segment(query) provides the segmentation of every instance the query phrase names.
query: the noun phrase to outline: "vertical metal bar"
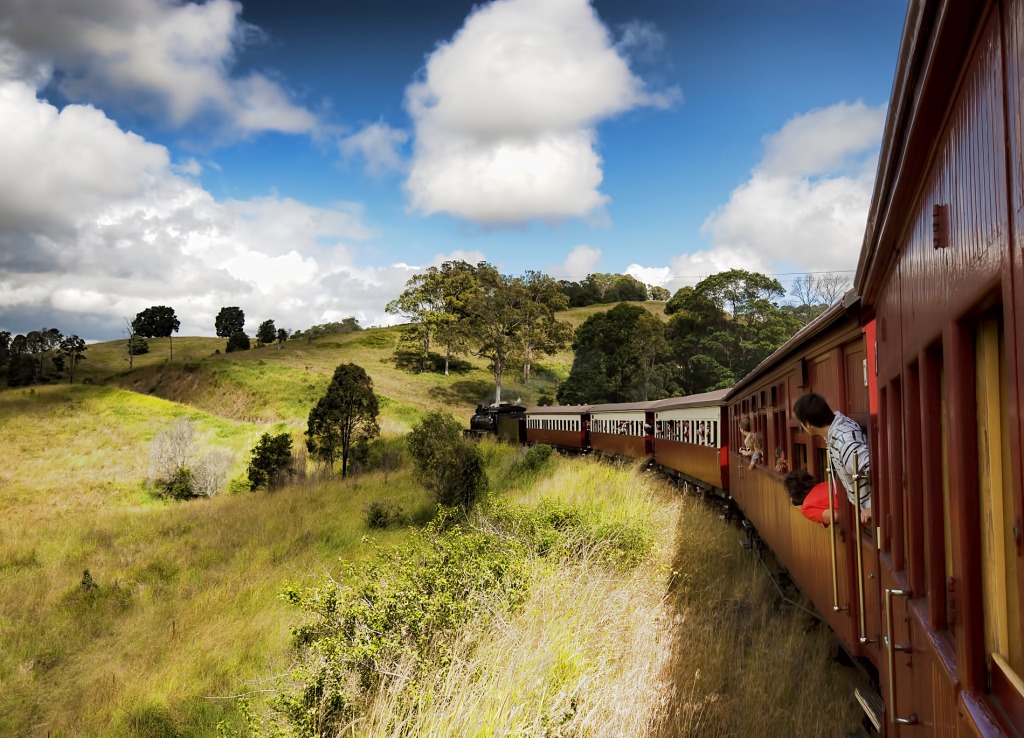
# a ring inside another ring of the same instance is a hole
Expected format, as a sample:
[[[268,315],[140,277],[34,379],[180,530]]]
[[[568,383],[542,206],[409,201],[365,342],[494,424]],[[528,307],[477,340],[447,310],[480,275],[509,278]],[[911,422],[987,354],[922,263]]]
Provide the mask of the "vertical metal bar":
[[[860,501],[860,485],[861,475],[859,470],[858,455],[855,451],[853,457],[855,472],[853,476],[854,494],[856,501],[854,516],[857,572],[857,581],[859,612],[858,632],[860,644],[866,644],[872,642],[866,635],[866,616],[864,586],[862,540],[861,536]]]
[[[834,503],[834,478],[831,467],[831,454],[826,452],[826,464],[828,483],[828,498],[830,517],[830,546],[832,581],[833,601],[833,612],[840,612],[843,608],[840,607],[838,601],[838,585],[836,551],[836,513]]]
[[[893,640],[892,596],[899,596],[910,597],[912,593],[908,590],[885,588],[886,636],[888,675],[888,698],[887,711],[891,723],[898,725],[917,725],[917,714],[911,714],[909,718],[900,718],[896,716],[895,687],[896,676],[895,671],[895,651],[910,651],[910,645],[896,645]]]

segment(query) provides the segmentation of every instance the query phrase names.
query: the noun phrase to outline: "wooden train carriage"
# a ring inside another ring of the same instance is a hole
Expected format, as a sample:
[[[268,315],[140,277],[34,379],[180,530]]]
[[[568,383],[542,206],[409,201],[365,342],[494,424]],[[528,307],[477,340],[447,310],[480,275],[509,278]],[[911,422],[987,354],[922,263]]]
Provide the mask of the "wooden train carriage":
[[[644,458],[653,455],[653,418],[652,402],[606,404],[591,406],[590,442],[592,450],[611,455]]]
[[[1019,735],[1024,732],[1024,567],[1021,530],[1024,525],[1024,408],[1021,395],[1024,337],[1024,0],[923,0],[910,3],[856,285],[866,309],[877,317],[879,432],[874,478],[880,530],[882,589],[888,608],[883,637],[887,644],[881,677],[888,706],[888,735]]]
[[[582,405],[576,406],[541,406],[526,409],[526,440],[530,443],[543,443],[558,447],[585,450],[589,448],[588,436],[589,432],[590,407]]]
[[[790,410],[797,397],[812,391],[824,396],[832,407],[867,425],[870,413],[866,347],[860,320],[859,300],[851,293],[801,330],[727,393],[730,438],[738,439],[729,452],[729,479],[731,496],[797,584],[840,637],[849,652],[877,660],[877,654],[866,654],[860,641],[860,613],[865,613],[865,625],[875,637],[878,629],[878,587],[862,601],[856,584],[857,558],[855,521],[859,520],[845,494],[839,493],[838,524],[827,529],[802,517],[799,508],[792,506],[783,486],[783,476],[774,471],[776,448],[786,454],[790,469],[804,468],[823,482],[827,477],[827,450],[823,438],[804,433]],[[738,453],[740,417],[750,416],[753,431],[763,433],[766,462],[750,469],[750,459]],[[863,530],[864,538],[872,551],[870,531]],[[878,573],[866,563],[868,577]]]
[[[705,488],[713,488],[724,496],[728,487],[728,428],[725,399],[727,389],[652,402],[654,414],[654,450],[655,462],[675,476]]]

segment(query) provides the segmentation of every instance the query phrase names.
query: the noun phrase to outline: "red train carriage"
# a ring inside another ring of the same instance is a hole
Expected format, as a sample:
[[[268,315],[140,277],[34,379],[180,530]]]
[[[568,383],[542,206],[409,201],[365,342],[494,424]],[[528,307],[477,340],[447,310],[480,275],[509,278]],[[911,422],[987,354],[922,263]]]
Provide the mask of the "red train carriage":
[[[706,489],[713,489],[724,496],[728,492],[728,429],[725,398],[727,389],[711,392],[656,401],[651,404],[654,415],[654,428],[655,462],[674,477],[679,478]]]
[[[583,451],[589,449],[590,406],[542,406],[527,408],[526,413],[526,440],[530,443],[543,443],[558,447],[575,449]]]
[[[591,416],[591,431],[590,436],[591,448],[595,451],[610,455],[641,458],[647,458],[653,454],[654,444],[653,430],[654,414],[651,401],[634,403],[606,404],[592,406],[590,410]]]
[[[775,449],[783,451],[791,469],[805,469],[821,481],[826,480],[827,452],[824,439],[804,433],[791,411],[794,400],[808,391],[823,395],[831,406],[868,427],[870,419],[868,356],[860,320],[859,300],[852,293],[809,324],[728,392],[729,434],[740,440],[739,421],[744,416],[751,418],[751,430],[763,434],[767,462],[750,469],[750,459],[738,453],[739,440],[730,449],[729,480],[732,497],[765,542],[843,642],[849,652],[877,664],[877,642],[879,633],[877,559],[871,530],[861,525],[845,494],[839,493],[838,523],[827,529],[804,518],[799,509],[791,505],[783,486],[783,476],[774,470]],[[856,546],[858,529],[861,535],[861,549]]]
[[[1024,336],[1024,0],[911,2],[886,124],[883,147],[855,286],[868,313],[877,316],[879,431],[873,472],[879,523],[884,656],[880,673],[888,709],[888,736],[1020,735],[1024,730],[1024,571],[1022,531],[1024,524],[1024,415],[1021,395]]]

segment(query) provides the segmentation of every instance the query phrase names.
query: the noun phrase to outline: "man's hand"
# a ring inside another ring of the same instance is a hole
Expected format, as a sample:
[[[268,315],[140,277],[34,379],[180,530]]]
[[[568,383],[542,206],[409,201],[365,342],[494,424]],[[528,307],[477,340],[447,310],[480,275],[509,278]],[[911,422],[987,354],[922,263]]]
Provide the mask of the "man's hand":
[[[872,514],[871,508],[860,508],[860,518],[862,524],[870,524],[872,518]]]

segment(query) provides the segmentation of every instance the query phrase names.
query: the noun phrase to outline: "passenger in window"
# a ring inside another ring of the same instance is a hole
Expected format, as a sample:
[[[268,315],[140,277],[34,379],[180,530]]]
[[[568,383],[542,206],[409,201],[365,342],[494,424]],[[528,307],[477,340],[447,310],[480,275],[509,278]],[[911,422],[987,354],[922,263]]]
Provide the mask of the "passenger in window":
[[[784,486],[792,504],[801,508],[801,514],[810,521],[818,523],[827,528],[831,522],[831,515],[828,498],[829,494],[829,486],[827,482],[818,483],[816,479],[805,470],[800,469],[787,474],[784,480]],[[838,511],[838,499],[833,498],[832,510]]]
[[[739,451],[740,455],[747,457],[751,456],[751,450],[749,446],[748,440],[751,433],[751,421],[749,415],[743,415],[739,421],[739,426],[742,437],[742,442],[740,445]]]
[[[753,432],[746,438],[750,449],[750,461],[748,469],[753,469],[759,463],[764,462],[763,443],[763,435],[759,432]]]
[[[794,402],[793,411],[805,433],[825,437],[833,473],[837,475],[846,491],[850,503],[859,507],[861,522],[868,523],[871,519],[871,493],[869,448],[866,433],[857,422],[837,411],[833,411],[824,398],[815,393],[807,393]]]
[[[776,461],[775,466],[775,472],[778,474],[785,474],[789,471],[788,466],[788,462],[786,458],[784,449],[781,447],[777,447],[775,451],[775,457]]]

